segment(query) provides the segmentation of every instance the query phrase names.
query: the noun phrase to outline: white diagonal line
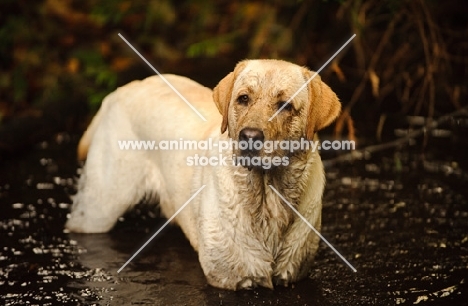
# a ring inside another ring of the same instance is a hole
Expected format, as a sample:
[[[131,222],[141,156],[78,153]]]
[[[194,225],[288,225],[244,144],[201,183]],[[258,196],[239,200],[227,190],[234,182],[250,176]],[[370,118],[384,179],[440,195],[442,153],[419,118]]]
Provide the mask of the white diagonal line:
[[[286,200],[272,185],[269,185],[270,188],[288,205],[302,220],[304,222],[325,242],[348,266],[355,272],[358,272],[330,243],[312,226],[305,217],[302,216],[293,206],[293,205]]]
[[[325,67],[331,61],[343,50],[346,46],[356,35],[357,34],[353,34],[351,38],[348,39],[340,49],[333,54],[331,58],[316,71],[311,78],[310,78],[291,96],[287,102],[283,104],[281,108],[279,108],[275,114],[270,117],[268,121],[270,121],[276,116],[291,102],[294,97],[310,83]]]
[[[169,82],[167,80],[163,75],[146,60],[146,59],[132,46],[119,32],[118,35],[133,51],[139,55],[142,60],[158,75],[159,75],[162,80],[183,100],[203,121],[207,121],[204,117],[187,99]]]
[[[206,185],[204,185],[196,191],[174,214],[171,218],[168,219],[160,229],[148,239],[148,241],[141,247],[137,251],[117,272],[118,273],[128,265],[148,244],[166,227],[183,209],[199,194]]]

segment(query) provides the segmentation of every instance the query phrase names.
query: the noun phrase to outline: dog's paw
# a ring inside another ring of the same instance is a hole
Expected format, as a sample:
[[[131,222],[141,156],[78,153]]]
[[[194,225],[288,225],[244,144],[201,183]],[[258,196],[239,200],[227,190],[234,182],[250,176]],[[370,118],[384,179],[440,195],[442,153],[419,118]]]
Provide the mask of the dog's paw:
[[[288,286],[292,281],[292,276],[290,272],[288,271],[284,271],[284,272],[273,276],[273,279],[276,286],[281,286],[288,287]]]
[[[295,264],[290,260],[286,261],[282,261],[277,264],[274,270],[273,278],[275,285],[279,286],[283,286],[287,287],[290,284],[296,281],[300,278],[303,271],[301,268],[301,264]]]
[[[272,289],[273,287],[272,281],[271,278],[263,277],[245,277],[240,281],[238,282],[236,286],[236,290],[241,290],[246,289],[248,290],[253,289],[259,286],[260,286]]]
[[[245,277],[247,278],[243,278],[240,282],[238,282],[236,286],[236,290],[248,289],[247,290],[253,289],[257,287],[257,284],[251,279],[253,278]]]
[[[273,278],[275,285],[281,285],[286,287],[290,284],[298,281],[303,278],[307,276],[309,272],[311,267],[312,262],[310,259],[305,261],[298,261],[295,263],[291,261],[283,261],[278,263],[274,269]]]
[[[116,220],[109,218],[104,217],[100,218],[93,217],[92,214],[86,213],[80,210],[76,210],[71,213],[70,216],[65,225],[65,227],[68,231],[78,233],[104,233],[109,231],[115,224]]]

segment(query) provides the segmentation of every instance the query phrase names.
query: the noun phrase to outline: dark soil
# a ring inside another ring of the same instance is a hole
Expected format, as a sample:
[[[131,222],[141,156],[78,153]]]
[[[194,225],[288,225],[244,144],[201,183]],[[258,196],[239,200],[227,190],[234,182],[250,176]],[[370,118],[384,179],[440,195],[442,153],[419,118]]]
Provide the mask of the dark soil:
[[[350,164],[342,164],[327,169],[327,184],[324,201],[322,234],[357,268],[356,274],[338,258],[331,249],[322,243],[309,278],[287,288],[263,289],[235,292],[214,289],[207,284],[194,252],[178,227],[168,227],[147,246],[120,274],[116,272],[164,222],[155,209],[141,205],[123,217],[111,233],[95,235],[68,234],[63,231],[79,169],[75,159],[75,151],[78,135],[59,134],[53,139],[39,144],[31,151],[1,162],[0,175],[0,300],[5,305],[263,305],[468,305],[468,176],[466,160],[467,145],[462,132],[452,129],[449,137],[429,139],[429,145],[422,150],[420,143],[397,150],[389,150]]]

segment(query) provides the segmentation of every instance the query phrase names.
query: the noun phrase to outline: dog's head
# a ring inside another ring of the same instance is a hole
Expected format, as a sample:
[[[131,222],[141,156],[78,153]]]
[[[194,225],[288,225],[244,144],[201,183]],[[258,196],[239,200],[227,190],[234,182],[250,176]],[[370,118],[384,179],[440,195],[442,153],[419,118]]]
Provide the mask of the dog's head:
[[[317,75],[305,86],[306,82],[315,74],[310,70],[288,62],[277,60],[247,60],[239,63],[231,73],[221,80],[214,90],[213,97],[218,109],[223,117],[221,129],[221,134],[227,130],[230,138],[238,141],[263,142],[261,143],[280,141],[298,141],[302,138],[312,140],[316,132],[330,124],[339,114],[341,105],[336,95]],[[246,149],[236,148],[233,153],[239,156],[284,156],[291,150],[282,148],[278,145],[271,150],[267,150],[263,147],[257,151],[254,146],[250,146]],[[292,96],[293,98],[288,104],[284,105]]]

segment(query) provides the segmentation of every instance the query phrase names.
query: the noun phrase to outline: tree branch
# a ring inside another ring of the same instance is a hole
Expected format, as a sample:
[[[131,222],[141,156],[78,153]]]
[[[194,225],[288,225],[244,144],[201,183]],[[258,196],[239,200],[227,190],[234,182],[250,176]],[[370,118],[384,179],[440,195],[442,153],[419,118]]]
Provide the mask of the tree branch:
[[[373,153],[401,145],[405,144],[407,142],[411,139],[418,137],[436,128],[441,124],[451,119],[452,117],[465,114],[468,115],[468,106],[460,109],[449,114],[445,115],[441,117],[437,120],[429,120],[428,124],[418,130],[413,131],[404,137],[385,143],[377,145],[372,145],[359,150],[356,150],[346,154],[339,156],[335,158],[323,161],[324,167],[327,168],[342,162],[355,160],[356,159],[360,159],[367,154]]]

